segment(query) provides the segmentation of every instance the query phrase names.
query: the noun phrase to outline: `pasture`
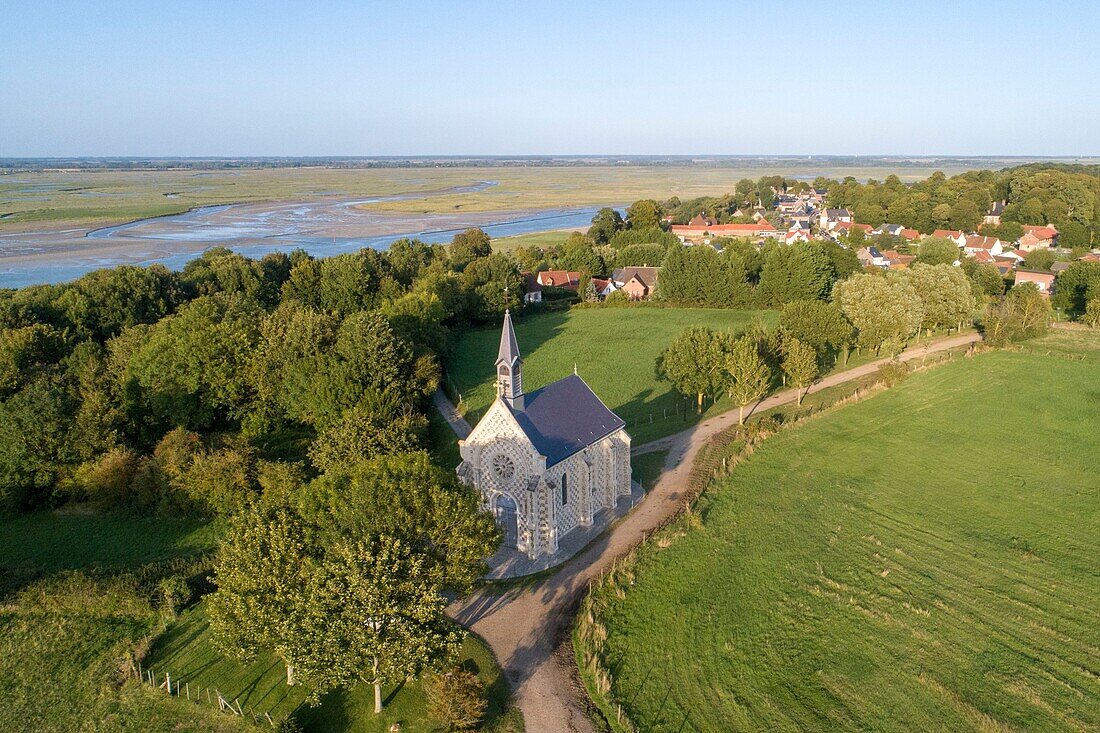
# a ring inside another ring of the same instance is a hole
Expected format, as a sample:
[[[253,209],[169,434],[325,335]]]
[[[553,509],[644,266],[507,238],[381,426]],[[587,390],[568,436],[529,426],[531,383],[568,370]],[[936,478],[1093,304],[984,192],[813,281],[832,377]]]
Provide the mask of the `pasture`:
[[[635,445],[685,429],[700,418],[684,398],[676,393],[669,382],[658,380],[654,370],[658,358],[670,342],[689,326],[705,326],[719,330],[744,331],[758,318],[771,325],[776,319],[775,312],[711,309],[634,307],[626,308],[575,308],[569,311],[516,317],[516,334],[524,361],[523,384],[528,392],[572,373],[574,368],[611,410],[624,419]],[[500,338],[500,325],[468,331],[460,340],[446,366],[451,389],[461,394],[468,418],[473,424],[495,397],[494,366]],[[707,406],[703,418],[732,408],[726,398]]]
[[[712,485],[698,504],[700,523],[694,530],[681,527],[643,548],[623,595],[606,595],[606,651],[614,698],[640,731],[854,730],[1095,730],[1100,728],[1100,500],[1100,396],[1095,377],[1100,366],[1100,333],[1058,332],[1015,351],[991,352],[914,375],[901,385],[774,435],[728,476]]]

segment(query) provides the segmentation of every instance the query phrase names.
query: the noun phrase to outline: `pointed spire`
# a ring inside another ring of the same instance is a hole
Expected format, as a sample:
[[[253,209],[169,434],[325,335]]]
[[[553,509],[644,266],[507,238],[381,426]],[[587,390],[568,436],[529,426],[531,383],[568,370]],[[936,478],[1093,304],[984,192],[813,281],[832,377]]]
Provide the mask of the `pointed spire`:
[[[502,362],[511,366],[520,358],[520,352],[514,331],[510,314],[510,311],[506,309],[497,360],[495,364],[500,365]]]

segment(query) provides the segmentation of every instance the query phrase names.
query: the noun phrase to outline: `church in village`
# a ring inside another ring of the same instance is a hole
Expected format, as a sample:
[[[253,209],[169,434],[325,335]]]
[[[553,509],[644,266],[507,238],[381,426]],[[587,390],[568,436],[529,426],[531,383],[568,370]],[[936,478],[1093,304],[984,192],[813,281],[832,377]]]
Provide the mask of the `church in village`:
[[[590,526],[600,510],[614,508],[618,499],[631,494],[630,439],[623,420],[612,412],[576,373],[528,393],[523,390],[522,361],[510,314],[506,311],[496,363],[497,398],[466,439],[459,442],[462,461],[457,470],[460,480],[478,489],[504,529],[504,545],[515,548],[532,559],[557,553],[560,538],[574,528]]]

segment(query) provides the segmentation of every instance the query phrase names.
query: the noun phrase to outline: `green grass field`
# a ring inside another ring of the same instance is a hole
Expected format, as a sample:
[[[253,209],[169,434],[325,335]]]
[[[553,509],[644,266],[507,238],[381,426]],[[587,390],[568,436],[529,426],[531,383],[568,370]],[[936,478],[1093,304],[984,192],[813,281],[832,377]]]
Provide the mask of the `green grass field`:
[[[238,731],[252,728],[209,709],[189,706],[129,679],[122,672],[136,647],[159,630],[159,615],[151,602],[150,588],[158,577],[174,572],[192,573],[202,558],[194,557],[212,548],[217,535],[213,528],[193,522],[158,519],[139,520],[83,514],[44,513],[0,520],[0,701],[0,730],[43,731],[112,730]]]
[[[524,360],[524,386],[528,392],[572,373],[574,367],[607,406],[625,420],[635,445],[682,430],[699,418],[692,410],[678,412],[684,402],[668,382],[656,379],[655,362],[668,344],[688,326],[705,326],[715,329],[744,330],[758,317],[770,324],[777,318],[773,312],[675,308],[589,308],[516,318],[517,337]],[[454,388],[461,394],[469,416],[481,415],[495,397],[494,367],[500,336],[499,326],[469,331],[458,344],[446,366]],[[708,406],[703,417],[726,411],[732,406],[725,399]]]
[[[1100,443],[1100,333],[1055,333],[1016,352],[993,352],[917,374],[899,386],[771,437],[744,463],[708,491],[700,503],[702,526],[671,543],[652,542],[643,550],[625,598],[612,598],[604,620],[614,696],[641,731],[800,730],[1100,730],[1100,483],[1096,478]]]
[[[136,519],[127,517],[75,512],[50,512],[10,517],[0,520],[0,565],[8,572],[48,572],[92,566],[109,569],[121,569],[181,556],[194,555],[213,550],[217,542],[217,531],[214,525],[198,520],[159,518]]]
[[[364,684],[349,691],[339,690],[325,695],[316,708],[303,703],[309,690],[302,685],[286,686],[285,667],[272,655],[263,655],[250,664],[241,664],[222,656],[213,648],[204,606],[200,604],[185,613],[160,636],[145,663],[158,674],[169,673],[173,679],[188,683],[194,688],[215,688],[229,699],[239,699],[241,705],[277,719],[293,713],[305,731],[388,731],[392,724],[400,722],[402,731],[423,732],[438,730],[438,726],[428,717],[420,684],[412,682],[384,692],[385,707],[381,715],[373,715],[373,688]],[[490,709],[484,731],[522,731],[522,724],[517,713],[509,709],[509,691],[498,667],[487,648],[477,638],[469,637],[463,648],[460,663],[478,672],[490,696]]]

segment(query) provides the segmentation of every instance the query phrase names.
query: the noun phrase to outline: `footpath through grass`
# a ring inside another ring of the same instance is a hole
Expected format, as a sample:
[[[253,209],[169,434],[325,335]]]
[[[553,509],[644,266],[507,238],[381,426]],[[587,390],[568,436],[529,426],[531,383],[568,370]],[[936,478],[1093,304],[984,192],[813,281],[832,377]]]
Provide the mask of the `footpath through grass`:
[[[731,409],[728,399],[709,404],[703,415],[697,415],[685,399],[674,391],[670,382],[657,380],[655,362],[670,342],[689,326],[703,326],[718,330],[745,331],[758,317],[771,326],[778,316],[773,311],[745,311],[712,309],[636,307],[632,308],[584,308],[517,318],[515,324],[519,346],[524,360],[524,386],[528,392],[572,373],[574,368],[611,410],[627,421],[627,429],[636,445],[683,430],[698,420]],[[494,366],[500,338],[500,326],[469,331],[463,336],[446,366],[452,389],[459,391],[471,423],[487,409],[495,395]]]
[[[1100,730],[1100,488],[1097,459],[1100,454],[1100,334],[1054,334],[1017,352],[993,352],[914,375],[902,385],[772,437],[703,497],[698,528],[647,544],[603,619],[613,696],[640,731],[811,730]]]

